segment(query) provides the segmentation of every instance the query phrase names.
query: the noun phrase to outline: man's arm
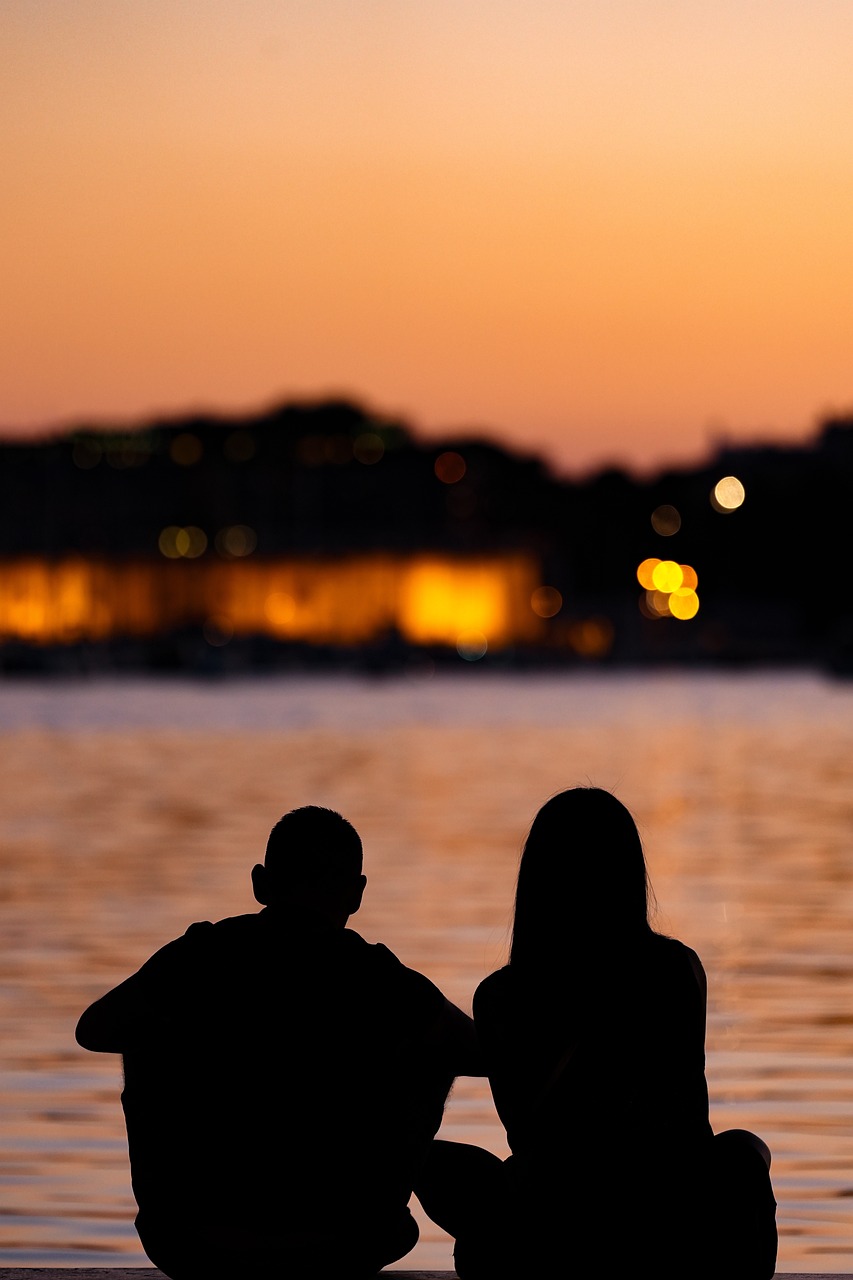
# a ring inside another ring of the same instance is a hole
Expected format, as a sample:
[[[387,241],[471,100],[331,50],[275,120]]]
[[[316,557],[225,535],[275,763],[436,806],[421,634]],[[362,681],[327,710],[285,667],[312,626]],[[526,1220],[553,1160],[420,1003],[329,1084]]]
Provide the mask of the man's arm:
[[[95,1052],[124,1053],[141,1043],[149,1043],[153,1028],[179,996],[189,951],[185,935],[161,948],[137,971],[88,1007],[78,1021],[75,1034],[77,1042],[81,1047]]]
[[[77,1043],[83,1048],[96,1052],[123,1053],[132,1041],[141,1010],[139,973],[133,975],[90,1005],[79,1018],[75,1033]]]
[[[442,1048],[446,1056],[449,1068],[454,1075],[485,1076],[486,1070],[473,1019],[445,997],[441,1012],[438,1032]]]

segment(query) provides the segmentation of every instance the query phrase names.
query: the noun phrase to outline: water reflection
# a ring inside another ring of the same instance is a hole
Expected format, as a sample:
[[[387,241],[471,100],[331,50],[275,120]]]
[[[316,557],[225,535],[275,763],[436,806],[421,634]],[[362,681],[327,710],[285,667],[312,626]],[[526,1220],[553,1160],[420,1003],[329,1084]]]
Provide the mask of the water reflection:
[[[853,930],[853,810],[847,762],[853,754],[853,689],[806,676],[525,678],[472,677],[413,681],[295,680],[208,687],[186,683],[0,685],[0,802],[3,961],[0,991],[4,1215],[0,1221],[0,1264],[118,1265],[144,1261],[134,1234],[116,1061],[77,1050],[72,1031],[82,1007],[192,921],[253,909],[248,873],[277,814],[299,803],[331,804],[350,817],[364,837],[369,890],[355,926],[428,974],[465,1008],[480,978],[503,961],[517,858],[527,824],[543,800],[556,789],[586,781],[615,790],[638,817],[660,906],[659,925],[697,948],[709,974],[708,1072],[715,1129],[743,1125],[762,1133],[773,1150],[780,1225],[779,1270],[853,1271]],[[505,1150],[486,1089],[465,1080],[454,1091],[444,1124],[448,1135]],[[401,1266],[447,1268],[451,1249],[439,1231],[422,1219],[423,1239]]]

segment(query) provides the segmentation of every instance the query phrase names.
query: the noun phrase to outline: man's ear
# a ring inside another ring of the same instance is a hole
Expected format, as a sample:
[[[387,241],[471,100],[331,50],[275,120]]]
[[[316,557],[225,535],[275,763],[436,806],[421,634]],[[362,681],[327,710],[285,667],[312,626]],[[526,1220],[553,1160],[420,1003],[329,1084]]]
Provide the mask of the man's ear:
[[[262,905],[267,905],[268,901],[268,880],[266,868],[263,864],[256,864],[252,869],[251,876],[255,900]]]
[[[364,892],[367,882],[367,877],[364,875],[360,875],[356,884],[354,884],[348,907],[348,915],[355,914],[359,909],[361,905]]]

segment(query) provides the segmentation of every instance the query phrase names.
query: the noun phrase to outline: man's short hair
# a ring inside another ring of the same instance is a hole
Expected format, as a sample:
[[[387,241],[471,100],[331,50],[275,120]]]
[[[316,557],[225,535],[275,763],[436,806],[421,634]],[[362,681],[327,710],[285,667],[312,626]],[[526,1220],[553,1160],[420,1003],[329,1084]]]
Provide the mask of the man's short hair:
[[[318,806],[304,806],[284,814],[272,828],[266,845],[265,866],[271,879],[286,878],[290,883],[345,882],[354,880],[362,873],[363,851],[361,839],[352,824],[336,811]]]

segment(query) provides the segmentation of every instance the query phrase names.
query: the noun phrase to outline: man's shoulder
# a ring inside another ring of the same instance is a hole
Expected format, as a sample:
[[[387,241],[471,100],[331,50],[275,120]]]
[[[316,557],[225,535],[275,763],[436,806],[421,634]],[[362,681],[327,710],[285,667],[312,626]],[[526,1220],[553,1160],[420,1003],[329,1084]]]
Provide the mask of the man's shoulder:
[[[426,1012],[437,1013],[444,1004],[444,995],[434,982],[418,970],[410,967],[382,942],[368,942],[353,930],[345,930],[346,944],[352,956],[357,958],[362,972],[377,991],[381,990],[389,997],[411,1007],[419,1007]]]
[[[247,914],[223,918],[217,921],[203,920],[191,923],[177,941],[192,946],[205,947],[252,935],[259,930],[259,913],[249,913]]]
[[[214,922],[207,920],[192,922],[183,933],[154,952],[145,968],[154,971],[169,967],[191,964],[200,957],[206,957],[221,951],[234,949],[257,930],[256,913],[243,916],[231,917]]]

